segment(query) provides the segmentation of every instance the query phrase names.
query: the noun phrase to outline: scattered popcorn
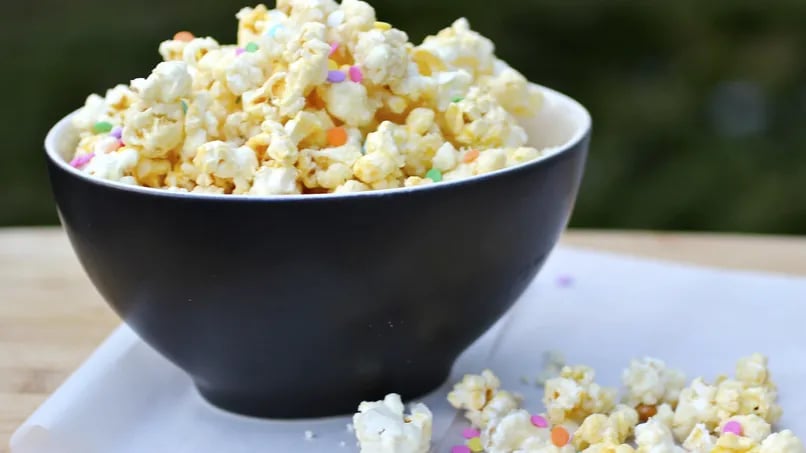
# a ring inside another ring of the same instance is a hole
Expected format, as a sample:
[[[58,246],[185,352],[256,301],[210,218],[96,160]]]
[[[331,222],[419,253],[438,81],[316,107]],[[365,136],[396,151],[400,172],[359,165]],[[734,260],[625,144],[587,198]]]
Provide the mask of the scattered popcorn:
[[[684,448],[691,452],[698,453],[710,453],[716,445],[716,436],[713,436],[708,428],[702,423],[696,424],[682,444]]]
[[[103,96],[91,95],[73,119],[80,138],[69,160],[74,168],[98,178],[179,192],[238,194],[257,196],[297,194],[342,193],[417,186],[467,178],[517,165],[539,158],[542,150],[527,146],[527,136],[517,119],[536,115],[542,106],[542,91],[495,55],[493,42],[472,30],[465,18],[414,46],[405,32],[377,19],[373,7],[361,0],[279,0],[275,9],[260,5],[239,10],[236,44],[228,44],[182,31],[158,45],[163,61],[148,76],[111,89]],[[118,145],[105,153],[92,153],[95,143],[113,137]]]
[[[422,404],[412,405],[410,414],[404,414],[404,406],[399,395],[395,394],[388,394],[382,401],[370,402],[362,402],[353,418],[356,436],[359,442],[361,453],[427,453],[430,448],[432,415],[428,408]]]
[[[635,427],[635,438],[637,446],[636,453],[685,453],[684,449],[676,445],[671,430],[664,424],[651,418],[650,420]]]
[[[624,402],[633,407],[638,407],[639,405],[654,406],[664,403],[676,406],[681,390],[685,387],[686,378],[684,373],[667,367],[663,361],[653,358],[647,357],[640,360],[632,360],[629,366],[622,375],[622,380],[625,390]]]
[[[624,405],[618,405],[610,415],[598,413],[587,416],[574,434],[573,439],[573,443],[576,448],[581,450],[597,444],[622,444],[632,435],[634,427],[638,424],[638,414],[635,409]]]
[[[464,410],[466,418],[475,426],[483,429],[491,423],[500,419],[504,416],[520,407],[521,400],[518,396],[503,390],[499,391],[500,381],[490,370],[483,370],[480,375],[467,374],[454,387],[447,397],[450,404],[457,409]]]
[[[790,430],[786,430],[772,434],[762,442],[758,453],[802,453],[806,452],[802,443]]]
[[[593,382],[595,375],[594,369],[584,366],[564,366],[559,377],[550,379],[545,383],[543,402],[546,408],[549,420],[557,425],[568,420],[580,424],[588,416],[595,413],[608,413],[615,405],[616,393],[614,389],[604,388]]]

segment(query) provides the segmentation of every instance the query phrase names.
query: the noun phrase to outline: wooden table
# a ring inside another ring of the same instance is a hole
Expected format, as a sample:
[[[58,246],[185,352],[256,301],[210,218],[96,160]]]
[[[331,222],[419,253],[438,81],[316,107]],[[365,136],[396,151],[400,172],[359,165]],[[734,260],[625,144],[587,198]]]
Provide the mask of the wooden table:
[[[62,231],[56,228],[0,229],[0,452],[7,450],[7,440],[19,424],[60,385],[63,381],[118,324],[118,319],[95,291],[81,269]],[[573,231],[565,234],[564,244],[602,250],[723,267],[773,271],[806,276],[806,238],[792,238],[730,235],[629,232]]]

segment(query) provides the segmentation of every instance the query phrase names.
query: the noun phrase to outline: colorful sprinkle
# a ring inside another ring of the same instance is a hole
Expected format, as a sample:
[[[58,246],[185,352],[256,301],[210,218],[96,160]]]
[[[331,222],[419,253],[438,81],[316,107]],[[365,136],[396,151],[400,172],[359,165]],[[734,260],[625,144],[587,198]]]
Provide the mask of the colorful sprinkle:
[[[121,126],[116,126],[111,130],[110,135],[118,139],[119,141],[122,137],[122,134],[123,130]]]
[[[187,31],[179,31],[174,35],[173,40],[180,41],[189,42],[196,38],[195,37],[191,32]]]
[[[186,101],[182,100],[181,103],[182,108],[183,112],[184,113],[186,114],[188,110],[188,105]]]
[[[236,57],[241,55],[246,51],[243,48],[239,47],[235,50]]]
[[[472,450],[467,446],[465,445],[456,445],[451,448],[451,453],[471,453]]]
[[[463,100],[463,97],[455,97],[450,100],[454,103],[457,103]]]
[[[531,423],[535,426],[539,428],[547,428],[548,426],[548,422],[546,418],[540,415],[532,415],[530,419]]]
[[[737,436],[742,436],[743,430],[741,425],[739,422],[731,420],[726,423],[722,428],[722,433],[731,433]]]
[[[425,176],[426,178],[430,179],[434,182],[438,182],[442,181],[443,176],[440,170],[436,169],[437,168],[433,168],[429,170],[428,170]]]
[[[555,426],[551,431],[551,440],[554,445],[558,447],[562,447],[568,444],[570,437],[569,433],[564,427],[560,426]]]
[[[363,73],[361,69],[357,66],[351,66],[349,69],[349,74],[350,80],[356,83],[361,83],[363,80]]]
[[[96,133],[107,133],[111,131],[112,131],[113,127],[114,127],[112,123],[105,121],[101,121],[94,124],[92,130]]]
[[[342,127],[335,127],[327,131],[327,141],[330,146],[335,147],[341,146],[347,143],[348,136],[346,130]]]
[[[340,83],[346,80],[346,76],[342,71],[336,70],[329,70],[328,73],[327,80],[332,83]]]
[[[391,24],[384,22],[380,21],[376,21],[374,24],[374,28],[384,31],[389,30],[392,28]]]
[[[468,440],[467,445],[470,449],[472,451],[477,453],[483,451],[483,445],[481,440],[478,436]]]
[[[474,161],[479,157],[480,153],[479,151],[475,149],[470,149],[472,150],[467,151],[464,156],[463,158],[463,162],[468,163],[470,163]]]
[[[247,52],[252,53],[257,52],[257,51],[259,48],[258,44],[254,43],[255,42],[251,42],[247,44],[244,49]]]
[[[273,38],[276,37],[277,32],[284,27],[282,24],[276,24],[269,28],[267,32],[268,35]]]
[[[80,168],[87,164],[94,157],[94,153],[90,153],[84,155],[78,156],[71,160],[70,165],[75,168]]]
[[[328,70],[331,71],[338,70],[339,66],[338,67],[338,63],[331,59],[329,59],[328,62]]]
[[[338,50],[339,44],[334,42],[330,44],[330,48],[329,55],[327,56],[332,56]]]
[[[465,428],[462,432],[462,436],[466,439],[471,439],[475,437],[480,437],[480,431],[474,428]]]
[[[569,287],[573,285],[574,281],[573,277],[569,275],[561,275],[557,277],[556,282],[557,286],[559,286],[565,288]]]

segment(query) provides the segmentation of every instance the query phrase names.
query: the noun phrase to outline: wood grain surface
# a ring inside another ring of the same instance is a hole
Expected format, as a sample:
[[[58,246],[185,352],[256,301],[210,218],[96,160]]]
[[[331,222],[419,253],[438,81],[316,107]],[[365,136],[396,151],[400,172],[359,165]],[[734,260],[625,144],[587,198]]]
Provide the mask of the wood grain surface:
[[[19,228],[15,229],[0,229],[0,452],[6,453],[9,436],[38,405],[42,403],[118,324],[119,320],[98,295],[83,272],[63,232],[57,228]],[[771,271],[806,276],[806,238],[710,234],[691,234],[614,231],[576,231],[567,232],[563,240],[565,244],[591,249],[729,268]]]

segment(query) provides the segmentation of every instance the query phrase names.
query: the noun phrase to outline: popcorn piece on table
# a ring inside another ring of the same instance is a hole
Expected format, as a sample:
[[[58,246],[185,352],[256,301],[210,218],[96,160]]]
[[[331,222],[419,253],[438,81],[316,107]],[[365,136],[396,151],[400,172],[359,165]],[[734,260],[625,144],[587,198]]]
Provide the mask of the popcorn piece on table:
[[[527,411],[520,409],[511,412],[496,422],[486,426],[480,437],[486,453],[510,453],[515,451],[536,452],[574,452],[573,446],[567,442],[560,446],[554,445],[551,439],[551,431],[548,426],[544,427],[538,427],[532,422],[532,417]]]
[[[484,369],[480,375],[466,374],[459,382],[454,385],[453,389],[447,396],[448,401],[454,408],[465,411],[465,416],[474,426],[482,429],[501,420],[504,416],[520,407],[521,399],[507,391],[500,390],[500,381],[490,369]]]
[[[806,453],[806,449],[798,438],[789,430],[784,430],[780,432],[772,434],[763,441],[758,452],[759,453]]]
[[[719,423],[716,404],[716,387],[706,383],[703,378],[699,377],[694,379],[690,385],[681,391],[678,404],[673,418],[672,429],[678,440],[685,440],[695,425],[702,424],[709,432],[713,432]]]
[[[684,448],[691,452],[698,453],[710,453],[715,446],[717,437],[711,434],[711,431],[702,423],[696,424],[682,444]]]
[[[638,360],[632,360],[629,367],[622,373],[622,381],[625,388],[624,403],[634,407],[638,408],[643,422],[656,413],[655,407],[666,402],[672,406],[676,406],[681,390],[685,387],[686,381],[685,374],[677,370],[668,368],[662,360],[648,357]]]
[[[575,432],[573,438],[573,444],[577,449],[582,450],[596,444],[623,444],[632,434],[634,428],[638,422],[638,414],[635,409],[624,405],[618,405],[610,415],[600,413],[589,415]]]
[[[664,424],[651,418],[650,420],[635,427],[635,438],[637,446],[636,453],[685,453],[684,449],[676,445],[673,435],[669,428]]]
[[[604,388],[593,382],[595,375],[594,370],[585,366],[564,366],[559,376],[548,380],[545,385],[543,401],[550,421],[555,424],[563,423],[567,420],[580,424],[588,416],[595,413],[608,413],[615,405],[615,389]]]
[[[395,394],[389,394],[382,401],[370,402],[362,402],[353,418],[356,436],[362,453],[427,453],[430,448],[432,421],[432,414],[425,405],[421,404],[412,405],[410,415],[404,414],[404,406],[399,395]]]

